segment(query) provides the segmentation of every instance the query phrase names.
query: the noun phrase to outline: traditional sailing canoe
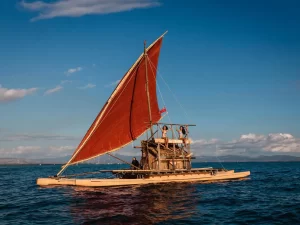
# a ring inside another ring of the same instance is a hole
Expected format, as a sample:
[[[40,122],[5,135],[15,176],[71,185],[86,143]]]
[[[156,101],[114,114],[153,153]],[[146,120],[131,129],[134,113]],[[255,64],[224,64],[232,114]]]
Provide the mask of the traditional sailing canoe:
[[[165,34],[163,34],[147,48],[144,46],[144,51],[133,65],[123,77],[103,107],[90,127],[70,159],[55,176],[47,178],[37,178],[37,184],[41,186],[52,185],[103,186],[115,186],[149,184],[155,183],[209,181],[238,179],[246,177],[250,175],[250,171],[242,172],[235,172],[231,170],[211,168],[199,168],[194,169],[191,167],[192,153],[190,149],[190,140],[188,134],[189,127],[194,125],[182,124],[165,124],[159,123],[163,115],[166,110],[159,110],[156,91],[156,80],[158,61],[163,38]],[[139,167],[129,163],[134,170],[127,169],[123,170],[108,170],[99,172],[110,172],[117,176],[113,179],[81,179],[65,177],[61,175],[68,166],[89,160],[104,154],[108,154],[114,157],[110,152],[116,151],[132,142],[149,130],[151,136],[146,140],[142,140],[140,146],[142,154]],[[168,126],[172,132],[172,138],[162,137],[157,134],[161,131],[167,133],[167,131],[162,130],[161,126]],[[184,137],[175,137],[174,130],[180,127],[185,131]]]

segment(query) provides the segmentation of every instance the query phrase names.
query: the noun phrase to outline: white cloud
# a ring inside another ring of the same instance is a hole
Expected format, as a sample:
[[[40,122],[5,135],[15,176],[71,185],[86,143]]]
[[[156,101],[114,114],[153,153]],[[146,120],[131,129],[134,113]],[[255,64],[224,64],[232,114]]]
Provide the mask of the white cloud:
[[[68,69],[65,73],[68,77],[69,76],[74,73],[77,72],[81,71],[82,69],[82,67],[75,67],[77,68],[72,68]]]
[[[45,95],[53,94],[54,93],[59,91],[63,89],[63,87],[62,86],[58,86],[52,89],[47,90],[44,94]]]
[[[112,87],[116,85],[121,81],[119,80],[117,80],[109,84],[105,85],[105,87]]]
[[[35,93],[37,90],[37,88],[23,89],[13,89],[3,88],[0,83],[0,103],[3,102],[8,102],[23,98],[28,95]]]
[[[253,143],[261,141],[265,139],[265,136],[263,135],[259,135],[251,133],[245,135],[241,135],[240,140],[240,141],[249,142],[255,142]]]
[[[295,138],[290,134],[286,134],[279,133],[275,134],[270,134],[266,137],[266,141],[267,143],[265,147],[264,145],[264,150],[274,152],[300,152],[300,139]]]
[[[82,87],[79,87],[79,89],[88,89],[96,87],[96,86],[97,85],[93,84],[90,83]]]
[[[32,11],[38,12],[40,14],[30,20],[35,21],[43,19],[48,19],[58,17],[78,17],[91,14],[103,14],[114,13],[118,12],[127,11],[139,8],[146,8],[159,6],[160,4],[158,0],[59,0],[50,3],[42,1],[27,2],[25,1],[21,1],[21,6],[26,9]]]
[[[216,152],[216,148],[217,144],[221,143],[223,142],[217,139],[213,138],[209,140],[204,139],[192,140],[191,138],[191,144],[192,152],[196,155],[211,155],[215,153]]]

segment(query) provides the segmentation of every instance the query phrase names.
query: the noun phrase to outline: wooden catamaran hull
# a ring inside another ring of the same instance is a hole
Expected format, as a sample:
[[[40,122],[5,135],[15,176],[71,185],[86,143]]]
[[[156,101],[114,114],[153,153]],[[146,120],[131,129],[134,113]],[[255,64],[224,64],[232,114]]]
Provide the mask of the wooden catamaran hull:
[[[200,182],[211,181],[226,180],[230,180],[244,178],[250,175],[250,171],[240,172],[234,172],[234,169],[229,171],[220,172],[214,175],[208,174],[191,174],[187,173],[179,174],[155,175],[148,178],[134,179],[121,179],[117,178],[113,179],[81,179],[59,178],[37,178],[37,185],[43,186],[54,185],[66,185],[77,186],[98,187],[102,187],[125,186],[135,185],[154,184],[158,183],[181,182],[195,182],[199,181]]]

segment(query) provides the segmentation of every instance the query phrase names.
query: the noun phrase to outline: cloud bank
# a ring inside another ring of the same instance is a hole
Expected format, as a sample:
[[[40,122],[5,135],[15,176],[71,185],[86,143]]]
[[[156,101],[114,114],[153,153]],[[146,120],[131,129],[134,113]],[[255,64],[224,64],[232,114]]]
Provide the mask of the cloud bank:
[[[250,156],[283,154],[292,155],[300,155],[300,138],[296,138],[292,135],[287,133],[273,133],[265,135],[249,133],[240,136],[237,140],[227,141],[223,141],[215,138],[207,140],[203,139],[193,140],[191,148],[195,156],[205,156],[238,155]],[[20,157],[29,158],[47,158],[71,155],[75,149],[76,144],[80,138],[76,137],[60,135],[36,134],[21,134],[19,135],[15,135],[0,137],[0,143],[4,144],[0,148],[0,157],[12,157],[16,158]],[[128,145],[118,153],[123,155],[138,156],[140,155],[140,151],[133,148],[133,145]],[[9,141],[9,146],[12,143],[18,142],[17,147],[4,147],[5,141]],[[51,141],[56,140],[56,144],[60,141],[59,146],[55,146],[47,141]],[[43,144],[47,143],[49,144],[43,147],[36,143],[41,143],[41,140]]]
[[[85,15],[98,14],[103,14],[114,13],[136,9],[141,8],[146,8],[159,6],[160,4],[158,0],[96,0],[58,0],[52,3],[41,1],[37,1],[31,2],[23,1],[20,3],[23,8],[33,12],[37,12],[40,14],[30,20],[35,21],[45,19],[49,19],[57,17],[80,17]]]
[[[266,154],[291,153],[300,153],[300,139],[296,138],[292,135],[287,133],[272,133],[265,135],[249,133],[247,134],[241,135],[239,139],[226,142],[215,139],[209,140],[202,139],[193,141],[193,147],[195,150],[197,149],[198,154],[205,155],[216,153],[225,155],[228,154],[239,154],[241,153],[249,155],[262,154],[268,153]]]
[[[2,87],[0,83],[0,103],[3,102],[9,102],[24,98],[26,96],[35,93],[37,90],[37,88],[23,89],[10,89]]]
[[[32,155],[40,151],[41,149],[41,147],[39,146],[17,146],[19,147],[9,148],[11,149],[4,148],[0,148],[1,159],[3,157],[15,157],[27,155]]]
[[[50,158],[67,156],[72,154],[75,149],[75,146],[51,146],[47,147],[35,146],[25,146],[21,145],[13,148],[0,148],[1,159],[2,158],[25,158],[29,159],[44,158]]]

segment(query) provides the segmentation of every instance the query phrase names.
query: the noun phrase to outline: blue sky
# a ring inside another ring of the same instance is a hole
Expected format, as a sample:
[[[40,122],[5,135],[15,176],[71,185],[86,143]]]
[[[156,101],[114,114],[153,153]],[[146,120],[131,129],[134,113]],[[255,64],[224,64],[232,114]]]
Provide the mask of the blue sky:
[[[2,0],[0,4],[0,139],[0,149],[4,156],[14,156],[48,152],[55,155],[72,152],[79,142],[114,88],[114,83],[122,77],[143,50],[143,41],[147,40],[149,44],[165,31],[169,31],[164,40],[159,63],[159,76],[158,81],[172,122],[185,122],[197,124],[193,131],[193,138],[199,144],[198,148],[207,153],[212,151],[209,145],[241,143],[248,142],[239,149],[260,149],[264,152],[300,152],[300,28],[300,1],[199,1],[159,0],[155,1],[139,0],[87,0],[85,4],[78,0],[24,1]],[[186,112],[179,106],[160,77],[167,82]],[[261,145],[248,145],[258,141]]]

